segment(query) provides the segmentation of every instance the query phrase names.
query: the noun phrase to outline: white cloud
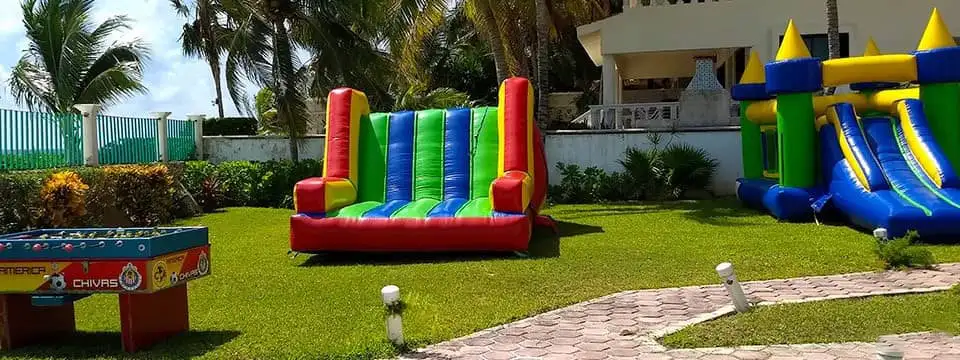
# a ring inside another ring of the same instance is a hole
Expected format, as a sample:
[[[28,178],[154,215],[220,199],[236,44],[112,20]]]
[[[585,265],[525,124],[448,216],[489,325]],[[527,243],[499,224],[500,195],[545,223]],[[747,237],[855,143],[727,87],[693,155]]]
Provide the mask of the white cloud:
[[[131,19],[131,29],[123,32],[114,41],[127,41],[138,38],[148,43],[152,56],[145,64],[144,82],[150,92],[144,95],[139,95],[106,109],[108,114],[130,116],[144,116],[153,111],[171,111],[174,118],[185,118],[186,114],[198,113],[216,115],[216,108],[212,103],[215,93],[209,69],[203,60],[183,57],[178,40],[184,19],[178,17],[167,0],[97,0],[92,19],[97,24],[112,16],[125,15]],[[18,6],[17,11],[0,12],[0,49],[18,49],[18,51],[0,52],[0,76],[7,74],[28,44],[22,29],[22,16]],[[239,114],[224,90],[226,116]],[[0,106],[7,108],[13,106],[7,91],[0,91]],[[0,0],[0,6],[5,6],[7,2],[17,3],[17,0]]]

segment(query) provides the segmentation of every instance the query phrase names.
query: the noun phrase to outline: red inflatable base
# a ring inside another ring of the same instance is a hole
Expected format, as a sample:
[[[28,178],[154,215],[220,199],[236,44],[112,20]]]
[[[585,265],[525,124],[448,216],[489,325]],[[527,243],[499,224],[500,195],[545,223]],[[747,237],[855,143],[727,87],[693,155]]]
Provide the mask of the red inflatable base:
[[[328,251],[374,251],[392,252],[407,251],[412,252],[435,251],[526,251],[531,234],[531,218],[527,216],[516,216],[481,218],[447,218],[401,219],[373,218],[362,219],[352,218],[314,218],[304,215],[293,215],[291,219],[290,245],[293,251],[308,253]]]

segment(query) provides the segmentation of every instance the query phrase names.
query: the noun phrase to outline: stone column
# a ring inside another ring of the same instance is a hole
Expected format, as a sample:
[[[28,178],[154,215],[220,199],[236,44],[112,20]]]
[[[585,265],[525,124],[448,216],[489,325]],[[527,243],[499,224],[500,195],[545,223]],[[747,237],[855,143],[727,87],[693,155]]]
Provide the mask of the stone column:
[[[169,152],[167,139],[168,137],[168,122],[167,120],[171,112],[152,112],[150,116],[158,120],[158,141],[160,157],[160,161],[164,163],[169,162]]]
[[[82,127],[83,141],[82,148],[83,150],[84,164],[88,166],[99,166],[98,151],[98,141],[97,116],[101,108],[100,104],[78,104],[73,107],[81,112],[82,120]]]
[[[603,55],[602,72],[602,105],[614,105],[618,104],[618,98],[622,84],[618,71],[614,55]],[[616,125],[616,111],[611,109],[607,109],[603,111],[602,123],[606,129]],[[597,119],[592,119],[596,122]]]
[[[203,160],[204,151],[203,146],[203,122],[205,118],[205,114],[197,114],[193,115],[187,115],[187,119],[194,122],[195,140],[195,152],[197,160]]]

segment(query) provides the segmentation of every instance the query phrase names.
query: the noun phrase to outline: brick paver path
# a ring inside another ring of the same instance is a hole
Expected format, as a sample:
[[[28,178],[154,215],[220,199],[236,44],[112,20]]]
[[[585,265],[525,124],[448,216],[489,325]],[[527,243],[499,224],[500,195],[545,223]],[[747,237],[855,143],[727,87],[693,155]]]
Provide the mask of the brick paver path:
[[[859,343],[753,346],[730,348],[691,349],[665,349],[656,339],[686,326],[715,318],[732,312],[733,308],[724,288],[718,285],[621,292],[556,310],[425,348],[406,355],[404,359],[615,359],[622,358],[645,359],[854,359],[875,358],[877,344]],[[889,271],[763,281],[742,283],[750,302],[762,304],[812,301],[945,290],[960,282],[960,263],[938,265],[937,270]],[[940,334],[920,333],[885,337],[880,341],[898,346],[907,359],[960,359],[960,338]]]

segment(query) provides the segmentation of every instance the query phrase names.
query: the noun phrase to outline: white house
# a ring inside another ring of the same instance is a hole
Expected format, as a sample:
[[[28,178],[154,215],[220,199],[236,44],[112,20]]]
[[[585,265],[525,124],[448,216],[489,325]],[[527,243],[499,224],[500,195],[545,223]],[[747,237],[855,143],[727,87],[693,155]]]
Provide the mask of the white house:
[[[669,123],[683,122],[682,107],[677,105],[685,90],[713,90],[720,96],[723,92],[718,86],[728,89],[739,79],[750,50],[755,50],[765,62],[774,57],[787,22],[792,18],[803,35],[813,55],[826,58],[827,51],[825,3],[820,0],[627,0],[621,14],[577,28],[579,40],[595,64],[603,68],[602,106],[593,109],[615,112],[618,119],[614,125],[605,115],[602,126],[588,113],[578,119],[593,121],[593,128],[599,126],[621,128],[656,126],[655,119]],[[873,37],[884,53],[904,53],[915,50],[933,7],[938,7],[946,22],[956,31],[960,31],[960,0],[838,0],[842,55],[861,55],[869,38]],[[735,116],[724,113],[711,120],[698,119],[696,125],[736,125]],[[702,118],[703,108],[688,114]],[[695,108],[701,100],[693,99],[693,104]]]

